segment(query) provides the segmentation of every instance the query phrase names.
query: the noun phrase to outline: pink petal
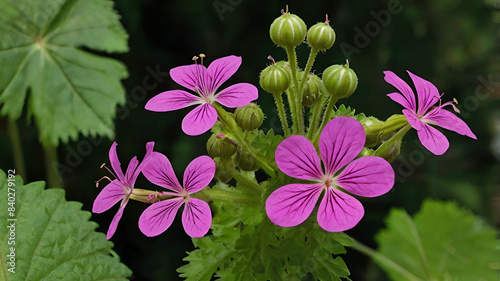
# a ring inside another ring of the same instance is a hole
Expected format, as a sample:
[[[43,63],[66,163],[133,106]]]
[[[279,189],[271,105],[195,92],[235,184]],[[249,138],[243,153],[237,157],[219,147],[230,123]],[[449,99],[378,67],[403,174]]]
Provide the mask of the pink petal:
[[[345,193],[331,188],[327,188],[319,207],[317,219],[320,227],[329,232],[338,232],[345,231],[352,228],[357,225],[364,215],[364,209],[361,203],[353,197]]]
[[[195,238],[204,236],[210,228],[212,220],[212,216],[211,211],[209,205],[205,201],[198,199],[194,198],[190,198],[190,200],[185,206],[182,216],[182,220],[183,226],[185,230],[188,235]]]
[[[198,64],[190,64],[192,65],[187,65],[176,67],[170,70],[170,75],[175,82],[193,91],[198,92],[202,86],[201,81],[206,79],[203,77],[207,77],[207,68]]]
[[[128,202],[128,197],[121,205],[114,217],[108,229],[107,236],[108,241],[114,234],[117,228],[117,226],[123,214],[124,209]]]
[[[132,189],[136,179],[134,177],[136,169],[139,164],[139,161],[137,160],[137,156],[134,156],[130,161],[125,174],[125,178],[126,182],[125,183]]]
[[[391,166],[387,161],[380,157],[372,156],[365,156],[352,162],[341,172],[337,178],[337,184],[347,191],[356,195],[367,197],[375,197],[386,193],[394,186],[395,173]]]
[[[211,83],[209,87],[214,93],[220,85],[224,82],[228,80],[238,69],[242,61],[241,57],[236,56],[232,55],[233,56],[228,56],[220,58],[215,60],[209,65],[208,70],[208,75]]]
[[[183,196],[178,198],[170,199],[160,202],[154,203],[144,210],[139,219],[139,227],[142,233],[149,237],[157,236],[162,233],[171,226],[176,214],[180,207],[183,203]]]
[[[275,157],[276,163],[282,172],[292,177],[306,180],[317,179],[321,179],[323,172],[322,172],[320,160],[314,147],[308,139],[302,136],[297,135],[293,135],[282,141],[278,146],[275,153]]]
[[[180,184],[177,179],[170,162],[166,156],[158,152],[153,152],[149,160],[144,166],[142,172],[147,179],[152,183],[159,186],[178,192],[183,190]]]
[[[122,183],[118,180],[114,180],[108,184],[103,188],[94,201],[93,206],[92,212],[97,213],[101,213],[108,210],[118,202],[125,198],[128,195],[124,188]]]
[[[206,103],[197,107],[190,112],[186,115],[182,122],[182,130],[188,135],[194,136],[202,134],[211,129],[215,124],[217,120],[217,113],[215,109],[212,105]]]
[[[415,86],[417,92],[418,102],[418,109],[417,114],[422,115],[426,113],[429,108],[439,101],[439,93],[437,89],[433,84],[426,80],[414,74],[409,71],[407,71],[411,78]]]
[[[214,160],[207,156],[200,156],[192,161],[187,167],[184,173],[183,185],[188,194],[194,193],[199,191],[207,186],[212,180],[215,174],[216,166]]]
[[[387,94],[387,96],[404,107],[413,111],[414,110],[416,111],[416,109],[413,109],[409,106],[408,102],[404,96],[399,93],[395,92],[393,93]]]
[[[180,90],[173,90],[169,91],[163,92],[155,96],[148,101],[145,107],[146,110],[157,112],[163,112],[176,110],[184,108],[201,102],[201,98],[184,91]]]
[[[436,155],[441,155],[445,153],[449,147],[449,143],[446,137],[440,132],[436,129],[427,124],[423,123],[423,127],[422,130],[418,131],[418,136],[423,146]]]
[[[402,110],[402,111],[410,125],[416,130],[418,131],[422,129],[423,123],[421,120],[419,120],[415,113],[414,113],[411,111],[406,109]]]
[[[424,118],[424,121],[429,121],[429,122],[441,127],[455,132],[459,134],[467,136],[474,139],[478,139],[475,135],[464,121],[451,112],[443,109],[439,109],[434,111],[430,114]]]
[[[257,88],[253,85],[246,83],[240,83],[231,86],[221,91],[215,95],[215,100],[225,106],[231,108],[233,108],[245,106],[252,101],[258,99],[258,92]]]
[[[337,117],[329,122],[324,128],[320,136],[319,145],[322,159],[326,170],[326,174],[332,175],[341,168],[351,161],[360,153],[364,146],[366,139],[365,131],[360,123],[354,119],[349,117]]]
[[[133,187],[138,176],[142,170],[145,164],[149,161],[151,156],[153,152],[154,146],[154,142],[148,142],[146,145],[146,153],[142,161],[139,165],[137,169],[136,168],[133,174],[130,178],[131,178],[130,182],[130,186]]]
[[[109,157],[112,168],[116,175],[119,181],[124,182],[125,180],[125,178],[121,169],[121,164],[118,158],[116,150],[117,144],[117,142],[113,142],[113,143],[109,151]]]
[[[274,191],[266,200],[266,212],[270,220],[276,225],[284,227],[290,227],[298,225],[305,221],[310,216],[323,189],[323,183],[317,183],[315,184],[291,184],[283,186]]]
[[[406,108],[411,110],[416,111],[417,107],[416,108],[415,96],[412,90],[408,84],[391,71],[384,71],[385,77],[384,76],[385,81],[397,88],[402,94],[404,99],[397,99],[397,100],[393,98],[393,94],[389,94],[390,98],[399,103]]]

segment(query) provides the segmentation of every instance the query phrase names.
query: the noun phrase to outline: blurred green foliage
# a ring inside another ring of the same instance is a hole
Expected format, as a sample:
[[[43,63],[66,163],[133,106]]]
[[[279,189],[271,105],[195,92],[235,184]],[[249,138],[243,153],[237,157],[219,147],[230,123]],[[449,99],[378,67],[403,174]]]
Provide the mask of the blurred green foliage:
[[[208,61],[231,54],[242,56],[243,64],[232,80],[257,84],[260,71],[268,64],[267,56],[271,55],[277,60],[286,59],[285,52],[272,44],[268,34],[270,25],[287,3],[291,12],[299,15],[309,26],[324,20],[327,13],[338,40],[329,52],[318,55],[314,73],[321,73],[328,65],[344,63],[346,58],[340,47],[344,42],[360,50],[350,55],[349,60],[359,79],[359,86],[355,93],[342,102],[360,112],[383,119],[401,111],[401,107],[385,96],[394,89],[383,80],[383,70],[391,70],[403,77],[406,69],[434,83],[443,94],[443,101],[457,99],[464,119],[479,138],[474,140],[449,132],[444,132],[450,141],[450,149],[441,157],[431,155],[420,146],[415,132],[411,131],[406,137],[399,160],[392,164],[399,178],[392,192],[380,198],[362,200],[368,211],[360,224],[348,233],[360,241],[374,247],[373,235],[383,226],[383,220],[392,206],[401,207],[411,214],[417,212],[424,198],[452,200],[481,216],[492,225],[500,226],[500,211],[498,205],[500,194],[500,151],[498,147],[500,82],[500,5],[493,0],[483,1],[411,1],[407,0],[369,1],[292,1],[230,0],[201,1],[117,0],[115,6],[129,35],[129,52],[115,57],[125,63],[131,76],[124,82],[127,95],[126,105],[117,108],[116,139],[125,155],[132,156],[142,153],[144,142],[156,141],[155,149],[168,156],[175,170],[181,170],[195,157],[206,153],[204,144],[210,135],[195,138],[184,135],[180,129],[180,122],[187,111],[155,113],[144,110],[145,101],[161,92],[179,87],[167,76],[170,68],[191,63],[192,56],[204,52]],[[194,248],[177,220],[167,232],[156,238],[145,238],[137,228],[138,217],[145,206],[136,202],[130,204],[114,238],[117,252],[139,280],[178,280],[176,269],[185,263],[181,259]],[[97,191],[93,182],[105,174],[98,166],[108,160],[107,155],[112,140],[95,137],[59,146],[59,162],[67,192],[67,199],[83,202],[85,209],[90,210]],[[42,147],[37,142],[37,128],[23,121],[19,123],[25,155],[29,181],[44,179],[41,162]],[[351,273],[351,280],[387,280],[366,256],[350,251],[344,258]],[[259,103],[267,117],[262,127],[280,133],[280,122],[271,96],[260,90]],[[374,16],[388,9],[389,5],[397,5],[399,13],[390,13],[390,20],[378,29],[372,27],[368,44],[356,46],[356,30],[365,31],[378,22]],[[5,119],[0,119],[0,145],[2,149],[0,168],[11,168],[13,164]],[[106,231],[114,213],[92,216],[100,225],[99,230]],[[306,44],[298,47],[299,65],[303,68],[309,52]],[[138,180],[138,187],[152,187],[143,177]],[[222,13],[220,2],[226,8]]]

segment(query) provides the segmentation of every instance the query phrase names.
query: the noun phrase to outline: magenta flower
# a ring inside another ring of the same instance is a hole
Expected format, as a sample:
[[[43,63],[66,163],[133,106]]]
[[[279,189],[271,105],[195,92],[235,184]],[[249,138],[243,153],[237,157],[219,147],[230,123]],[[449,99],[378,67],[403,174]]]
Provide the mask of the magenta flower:
[[[145,107],[147,110],[159,112],[171,111],[181,109],[193,105],[199,104],[196,108],[186,115],[182,122],[182,130],[189,135],[199,135],[207,131],[213,127],[217,120],[217,113],[212,103],[217,102],[227,107],[232,108],[245,106],[258,97],[258,91],[256,87],[247,83],[241,83],[233,85],[217,93],[218,88],[235,73],[241,64],[241,57],[235,56],[228,56],[213,61],[207,68],[202,65],[196,64],[180,66],[170,70],[170,74],[173,80],[182,86],[196,92],[199,96],[197,96],[182,90],[172,90],[160,93],[148,101]]]
[[[207,203],[199,199],[189,197],[190,194],[200,191],[210,183],[214,176],[216,168],[215,163],[209,156],[201,156],[193,160],[188,166],[185,171],[183,181],[183,186],[181,186],[176,177],[172,167],[167,157],[161,153],[155,152],[144,168],[143,173],[148,180],[157,185],[173,191],[174,192],[161,192],[162,195],[174,196],[173,198],[154,203],[143,212],[139,219],[139,228],[148,237],[156,236],[162,233],[170,227],[181,205],[185,204],[182,216],[182,224],[187,234],[192,237],[202,237],[207,233],[210,227],[212,219],[211,211]]]
[[[135,182],[144,165],[149,159],[153,152],[154,142],[148,142],[146,145],[146,154],[143,160],[139,165],[136,155],[132,158],[124,175],[121,168],[121,164],[117,156],[116,149],[117,144],[115,141],[111,147],[109,153],[109,158],[114,174],[110,171],[116,179],[105,186],[95,199],[93,206],[92,212],[97,213],[101,213],[109,209],[121,200],[121,204],[108,229],[107,236],[108,241],[114,234],[118,224],[122,216],[123,211],[129,200],[130,196],[133,192]]]
[[[344,191],[366,197],[375,197],[386,193],[393,187],[395,175],[389,163],[380,157],[372,156],[367,156],[354,160],[364,147],[366,137],[362,125],[354,119],[347,117],[338,117],[329,122],[320,135],[319,148],[325,171],[324,173],[316,150],[309,140],[302,136],[295,135],[286,139],[277,147],[275,157],[277,165],[283,173],[298,179],[310,181],[310,183],[294,183],[283,186],[274,191],[266,201],[266,212],[271,221],[278,226],[289,227],[298,225],[306,220],[312,212],[323,190],[324,195],[319,206],[317,217],[320,227],[329,232],[338,232],[347,230],[352,228],[360,221],[364,214],[363,205],[356,199]]]
[[[474,139],[477,139],[465,122],[449,111],[442,109],[446,106],[450,105],[457,111],[454,105],[451,101],[432,108],[440,100],[440,96],[436,87],[431,83],[412,73],[407,71],[411,78],[416,88],[418,100],[418,107],[415,100],[415,96],[409,85],[391,71],[384,71],[385,76],[384,79],[390,84],[397,88],[401,93],[396,92],[388,94],[391,99],[405,107],[403,113],[411,126],[417,130],[417,134],[423,146],[436,155],[441,155],[446,152],[449,146],[449,142],[445,136],[431,125],[435,125],[467,136]]]

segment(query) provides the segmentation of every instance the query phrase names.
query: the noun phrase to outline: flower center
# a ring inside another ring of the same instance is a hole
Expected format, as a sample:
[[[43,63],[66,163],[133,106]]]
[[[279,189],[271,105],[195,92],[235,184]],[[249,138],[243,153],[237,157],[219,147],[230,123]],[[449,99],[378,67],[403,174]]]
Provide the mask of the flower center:
[[[193,56],[192,60],[194,61],[196,70],[196,79],[195,84],[196,82],[195,88],[196,92],[200,95],[205,103],[207,103],[211,104],[214,100],[213,93],[211,93],[209,83],[211,81],[207,81],[208,78],[206,73],[206,69],[203,65],[203,59],[206,55],[202,53],[198,55],[200,56]],[[198,66],[198,59],[200,59],[200,63]]]
[[[184,198],[183,201],[184,203],[188,203],[190,201],[190,197],[188,193],[185,189],[183,189],[178,193]]]
[[[336,178],[332,176],[326,175],[325,176],[325,177],[323,181],[325,186],[329,188],[329,187],[333,187],[337,185],[336,180]]]

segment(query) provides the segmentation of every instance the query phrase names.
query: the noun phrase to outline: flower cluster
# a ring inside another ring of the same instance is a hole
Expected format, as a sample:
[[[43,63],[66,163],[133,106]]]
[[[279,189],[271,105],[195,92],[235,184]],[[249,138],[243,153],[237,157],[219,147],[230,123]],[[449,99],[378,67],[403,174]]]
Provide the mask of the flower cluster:
[[[108,239],[114,234],[125,207],[130,199],[150,204],[140,216],[139,229],[147,236],[157,236],[170,227],[182,205],[182,226],[190,237],[202,237],[209,232],[212,222],[212,212],[208,203],[215,201],[241,202],[242,206],[258,206],[271,222],[280,227],[294,227],[303,223],[316,211],[318,225],[327,232],[339,232],[349,230],[359,223],[365,212],[362,204],[356,197],[377,197],[389,192],[393,188],[395,175],[390,163],[399,153],[403,138],[410,128],[415,129],[422,144],[435,155],[442,155],[450,147],[447,138],[431,125],[435,125],[475,139],[476,137],[465,123],[445,107],[450,106],[457,111],[452,102],[440,103],[441,95],[433,84],[408,71],[417,92],[417,99],[409,85],[391,71],[385,71],[385,80],[400,91],[387,96],[404,107],[402,114],[393,115],[385,121],[355,113],[353,109],[335,105],[338,101],[354,94],[359,80],[347,61],[345,65],[332,65],[325,69],[320,78],[311,68],[319,51],[326,51],[334,44],[336,35],[327,18],[309,29],[300,18],[286,11],[271,24],[270,35],[275,44],[285,49],[289,60],[276,62],[271,56],[272,63],[262,71],[259,82],[262,88],[274,96],[284,134],[277,143],[274,131],[264,132],[259,129],[265,116],[259,106],[252,102],[258,98],[258,89],[250,83],[239,83],[218,91],[219,87],[235,73],[242,63],[241,57],[229,56],[214,60],[207,68],[203,64],[204,54],[194,57],[194,64],[175,67],[169,72],[173,80],[198,95],[181,90],[171,90],[160,93],[148,101],[145,107],[148,111],[163,112],[198,105],[182,120],[182,129],[187,135],[196,136],[211,130],[213,134],[207,144],[208,156],[201,156],[193,160],[185,169],[182,184],[178,181],[171,163],[165,155],[153,151],[153,142],[146,144],[146,155],[140,164],[135,156],[130,162],[124,176],[116,152],[116,141],[111,147],[109,156],[115,179],[105,186],[94,202],[93,212],[102,213],[121,201],[120,206],[109,228]],[[295,48],[305,41],[312,52],[303,70],[297,64]],[[153,184],[166,190],[159,191],[135,188],[135,182],[141,172]],[[261,170],[268,175],[269,181],[256,181],[255,172]],[[234,113],[227,112],[222,106],[236,109]],[[220,183],[208,187],[215,177]],[[287,99],[288,111],[283,100],[283,93]]]

